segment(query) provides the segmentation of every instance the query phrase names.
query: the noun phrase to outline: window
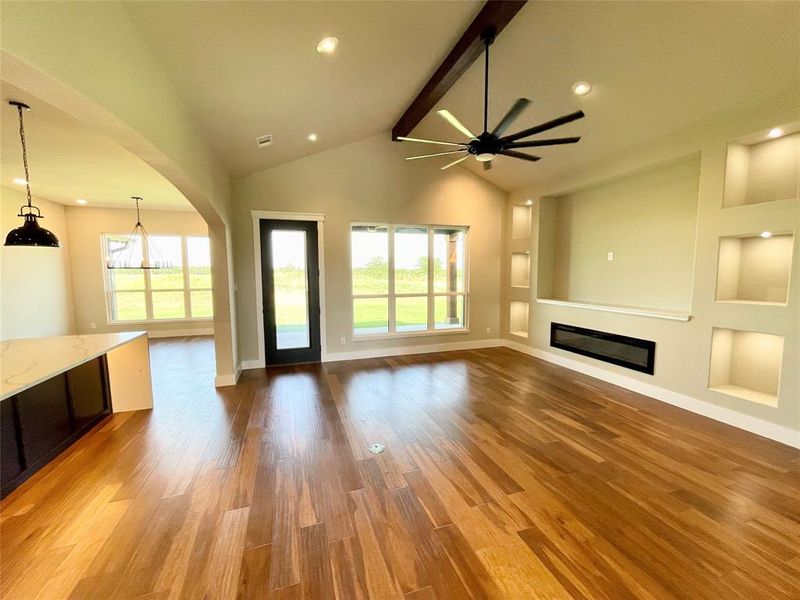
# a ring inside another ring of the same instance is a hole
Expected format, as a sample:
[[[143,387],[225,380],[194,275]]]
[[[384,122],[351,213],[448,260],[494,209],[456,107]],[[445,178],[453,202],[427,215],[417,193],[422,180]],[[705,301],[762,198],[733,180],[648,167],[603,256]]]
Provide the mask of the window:
[[[468,229],[464,227],[368,224],[352,224],[351,229],[351,260],[353,311],[353,333],[357,336],[410,334],[466,329],[468,300],[467,287],[466,242]]]
[[[209,241],[207,237],[197,237],[153,235],[149,237],[150,247],[143,249],[140,238],[123,235],[105,234],[103,238],[104,257],[107,261],[129,244],[133,244],[134,252],[141,260],[155,254],[174,266],[157,269],[105,269],[108,316],[110,322],[122,322],[209,319],[213,317]]]

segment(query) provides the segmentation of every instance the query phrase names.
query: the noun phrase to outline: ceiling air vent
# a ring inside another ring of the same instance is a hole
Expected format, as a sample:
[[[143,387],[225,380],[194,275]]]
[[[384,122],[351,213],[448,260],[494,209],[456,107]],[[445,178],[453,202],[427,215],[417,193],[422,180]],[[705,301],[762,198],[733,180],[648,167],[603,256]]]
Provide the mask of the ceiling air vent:
[[[272,144],[272,134],[266,134],[256,138],[258,148],[260,148],[268,146]]]

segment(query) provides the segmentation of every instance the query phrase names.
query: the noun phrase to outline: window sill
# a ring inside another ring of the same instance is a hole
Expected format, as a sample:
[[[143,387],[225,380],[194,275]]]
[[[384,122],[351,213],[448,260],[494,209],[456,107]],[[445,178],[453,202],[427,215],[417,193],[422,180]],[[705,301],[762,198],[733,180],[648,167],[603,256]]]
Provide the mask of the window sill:
[[[431,337],[432,336],[458,334],[467,334],[471,331],[467,328],[454,328],[452,329],[446,329],[430,331],[406,332],[379,334],[368,334],[360,335],[352,334],[350,341],[357,342],[377,340],[386,340],[402,338]]]
[[[194,318],[172,319],[142,320],[120,321],[107,321],[107,326],[148,325],[178,323],[213,323],[213,317],[208,318]]]

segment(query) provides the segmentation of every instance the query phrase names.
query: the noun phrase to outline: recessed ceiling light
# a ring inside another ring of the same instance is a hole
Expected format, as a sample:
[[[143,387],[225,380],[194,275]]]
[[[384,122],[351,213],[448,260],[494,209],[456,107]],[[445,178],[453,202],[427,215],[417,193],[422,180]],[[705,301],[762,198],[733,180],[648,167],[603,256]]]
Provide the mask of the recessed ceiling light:
[[[772,235],[773,234],[769,231],[763,231],[760,235],[762,238],[767,239],[771,237]]]
[[[526,205],[531,206],[533,202],[531,199],[530,199],[526,201]]]
[[[336,49],[338,45],[339,41],[336,37],[326,37],[318,43],[316,48],[318,53],[328,54],[332,54]]]
[[[767,135],[768,138],[777,138],[783,135],[784,131],[780,128],[777,127],[770,130]]]
[[[26,185],[27,183],[27,181],[23,178],[17,177],[13,179],[13,183],[19,185]]]
[[[89,202],[87,200],[82,198],[78,198],[77,200],[76,198],[76,203],[80,205],[85,205]]]
[[[317,140],[317,134],[313,133],[312,133],[307,136],[307,139],[312,142],[316,142]]]
[[[577,95],[582,96],[586,95],[591,92],[592,88],[591,84],[584,81],[580,81],[575,83],[572,87],[573,92]]]

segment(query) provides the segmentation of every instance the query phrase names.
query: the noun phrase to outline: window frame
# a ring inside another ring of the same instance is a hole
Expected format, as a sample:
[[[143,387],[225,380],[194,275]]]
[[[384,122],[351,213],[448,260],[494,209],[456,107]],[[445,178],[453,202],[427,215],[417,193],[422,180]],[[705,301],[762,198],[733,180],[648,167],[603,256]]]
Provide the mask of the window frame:
[[[183,284],[182,288],[153,288],[151,280],[151,269],[144,269],[144,287],[140,290],[115,290],[112,283],[111,270],[107,268],[108,254],[108,247],[107,238],[112,237],[129,237],[129,233],[116,233],[106,232],[101,234],[100,238],[107,325],[151,324],[184,322],[213,322],[213,315],[208,317],[191,317],[191,293],[208,291],[213,293],[213,287],[191,287],[188,256],[188,238],[202,238],[209,239],[208,236],[198,235],[168,234],[150,234],[151,238],[167,237],[180,239],[181,248],[181,265]],[[113,319],[114,296],[121,293],[144,293],[146,319]],[[160,319],[153,316],[153,292],[183,292],[184,300],[184,314],[190,316]],[[143,257],[147,260],[150,249],[147,244],[142,244]]]
[[[350,337],[352,341],[366,341],[371,340],[469,333],[470,285],[470,227],[466,225],[419,224],[354,221],[349,225],[348,238],[350,263],[349,268],[350,282]],[[387,255],[388,265],[387,269],[388,283],[386,294],[353,294],[353,239],[352,235],[354,227],[386,227],[388,250]],[[427,229],[428,293],[395,293],[395,232],[397,228]],[[434,257],[434,232],[438,229],[450,229],[464,231],[464,291],[448,292],[435,292]],[[359,299],[387,299],[388,306],[387,331],[378,333],[357,333],[355,329],[354,301]],[[427,319],[426,328],[415,331],[397,331],[396,314],[396,298],[427,298]],[[454,297],[463,296],[464,325],[460,327],[446,328],[435,328],[435,302],[437,297]]]

